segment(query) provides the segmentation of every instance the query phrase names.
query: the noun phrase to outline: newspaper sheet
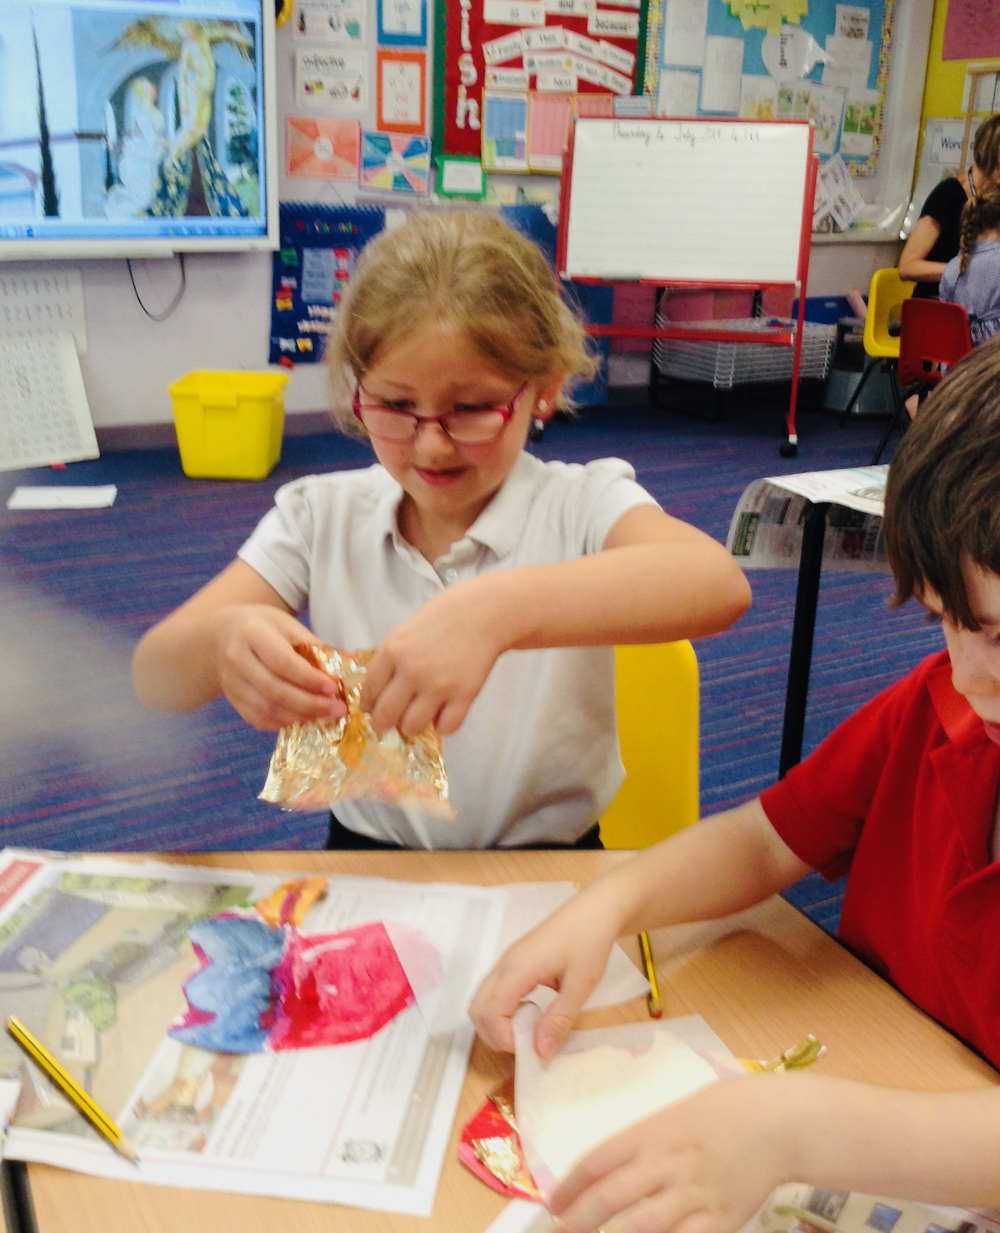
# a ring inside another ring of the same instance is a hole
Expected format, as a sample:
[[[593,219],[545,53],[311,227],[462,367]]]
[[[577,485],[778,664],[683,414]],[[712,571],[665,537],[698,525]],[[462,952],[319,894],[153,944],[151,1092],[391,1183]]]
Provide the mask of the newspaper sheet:
[[[194,922],[252,912],[292,876],[144,862],[134,863],[8,849],[0,853],[0,1000],[4,1013],[19,1016],[125,1132],[141,1156],[139,1169],[116,1154],[2,1033],[0,1073],[20,1074],[24,1084],[4,1153],[8,1158],[41,1161],[99,1175],[171,1185],[324,1201],[429,1216],[474,1034],[464,1008],[495,955],[506,900],[504,889],[333,876],[297,928],[304,939],[381,921],[387,934],[416,935],[441,958],[436,983],[427,991],[392,940],[409,982],[425,991],[368,1038],[322,1047],[241,1053],[216,1052],[180,1041],[166,1031],[187,1008],[183,984],[200,966],[188,932]]]
[[[787,1184],[775,1190],[757,1216],[745,1225],[739,1233],[853,1233],[857,1230],[903,1230],[907,1233],[923,1229],[928,1233],[1000,1233],[1000,1213],[939,1206],[855,1192],[832,1191],[801,1184]]]
[[[808,503],[830,502],[824,540],[823,569],[864,572],[890,572],[885,556],[882,535],[882,518],[887,466],[867,467],[764,478],[750,483],[743,493],[732,518],[726,546],[744,568],[797,568],[800,560],[804,517]]]

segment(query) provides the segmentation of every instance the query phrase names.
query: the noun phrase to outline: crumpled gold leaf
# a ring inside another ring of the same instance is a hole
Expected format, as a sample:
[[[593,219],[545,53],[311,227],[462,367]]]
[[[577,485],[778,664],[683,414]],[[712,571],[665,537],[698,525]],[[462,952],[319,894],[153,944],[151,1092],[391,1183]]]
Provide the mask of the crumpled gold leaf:
[[[349,713],[341,720],[325,719],[289,725],[280,729],[266,780],[259,798],[296,811],[316,811],[328,808],[338,800],[375,799],[395,806],[409,805],[452,822],[456,815],[450,800],[440,738],[432,725],[415,738],[406,737],[394,729],[379,736],[360,704],[360,692],[373,650],[344,651],[321,644],[295,644],[294,649],[313,664],[339,681]]]

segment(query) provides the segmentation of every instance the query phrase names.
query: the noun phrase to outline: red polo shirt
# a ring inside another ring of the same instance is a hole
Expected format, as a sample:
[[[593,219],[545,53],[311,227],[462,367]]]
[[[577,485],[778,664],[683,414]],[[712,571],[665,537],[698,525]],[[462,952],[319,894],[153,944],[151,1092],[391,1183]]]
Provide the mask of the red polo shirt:
[[[1000,774],[1000,747],[987,738],[982,722],[953,687],[947,651],[931,657],[840,725],[811,756],[761,795],[764,810],[780,836],[798,856],[831,880],[850,872],[838,934],[850,948],[924,1010],[1000,1066],[1000,861],[991,861],[990,840]]]

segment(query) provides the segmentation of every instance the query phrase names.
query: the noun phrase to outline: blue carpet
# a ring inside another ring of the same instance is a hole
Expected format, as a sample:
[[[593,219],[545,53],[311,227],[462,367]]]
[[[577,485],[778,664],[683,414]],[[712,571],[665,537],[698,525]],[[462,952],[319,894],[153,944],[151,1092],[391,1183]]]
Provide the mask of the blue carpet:
[[[136,704],[129,683],[129,657],[137,636],[228,563],[282,482],[313,471],[368,464],[368,447],[332,433],[286,439],[280,465],[265,482],[195,481],[183,477],[175,449],[121,452],[56,473],[48,469],[0,475],[0,504],[17,484],[118,484],[118,500],[108,511],[3,512],[0,518],[0,674],[6,682],[0,716],[0,835],[6,844],[72,850],[185,850],[319,847],[326,833],[323,815],[288,815],[257,800],[274,739],[248,728],[223,701],[190,716],[160,717]],[[666,509],[724,541],[731,514],[746,483],[763,476],[866,464],[881,432],[882,422],[858,420],[841,429],[835,417],[801,411],[799,457],[780,458],[783,405],[737,394],[726,400],[718,423],[639,405],[588,409],[576,423],[554,423],[534,449],[541,457],[580,461],[614,454],[631,461],[641,481]],[[748,799],[774,780],[777,766],[796,580],[794,570],[754,572],[754,606],[731,631],[697,643],[702,683],[702,813],[716,812]],[[888,576],[827,573],[822,581],[805,737],[806,752],[853,710],[942,645],[942,637],[913,604],[896,613],[887,610]],[[820,889],[796,888],[798,905],[835,924],[840,892],[817,879]]]

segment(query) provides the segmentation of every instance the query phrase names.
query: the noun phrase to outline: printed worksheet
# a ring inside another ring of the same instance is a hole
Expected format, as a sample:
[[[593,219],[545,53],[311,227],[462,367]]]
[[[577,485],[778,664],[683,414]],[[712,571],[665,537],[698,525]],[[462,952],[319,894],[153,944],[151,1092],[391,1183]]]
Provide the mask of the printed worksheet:
[[[0,1075],[21,1076],[22,1088],[4,1154],[107,1176],[179,1186],[324,1201],[429,1216],[473,1037],[466,1004],[495,955],[506,903],[504,888],[393,882],[379,879],[263,874],[143,861],[138,864],[9,849],[0,854],[0,987],[4,1012],[18,1016],[128,1136],[140,1155],[139,1170],[112,1151],[5,1034],[0,1049]]]

